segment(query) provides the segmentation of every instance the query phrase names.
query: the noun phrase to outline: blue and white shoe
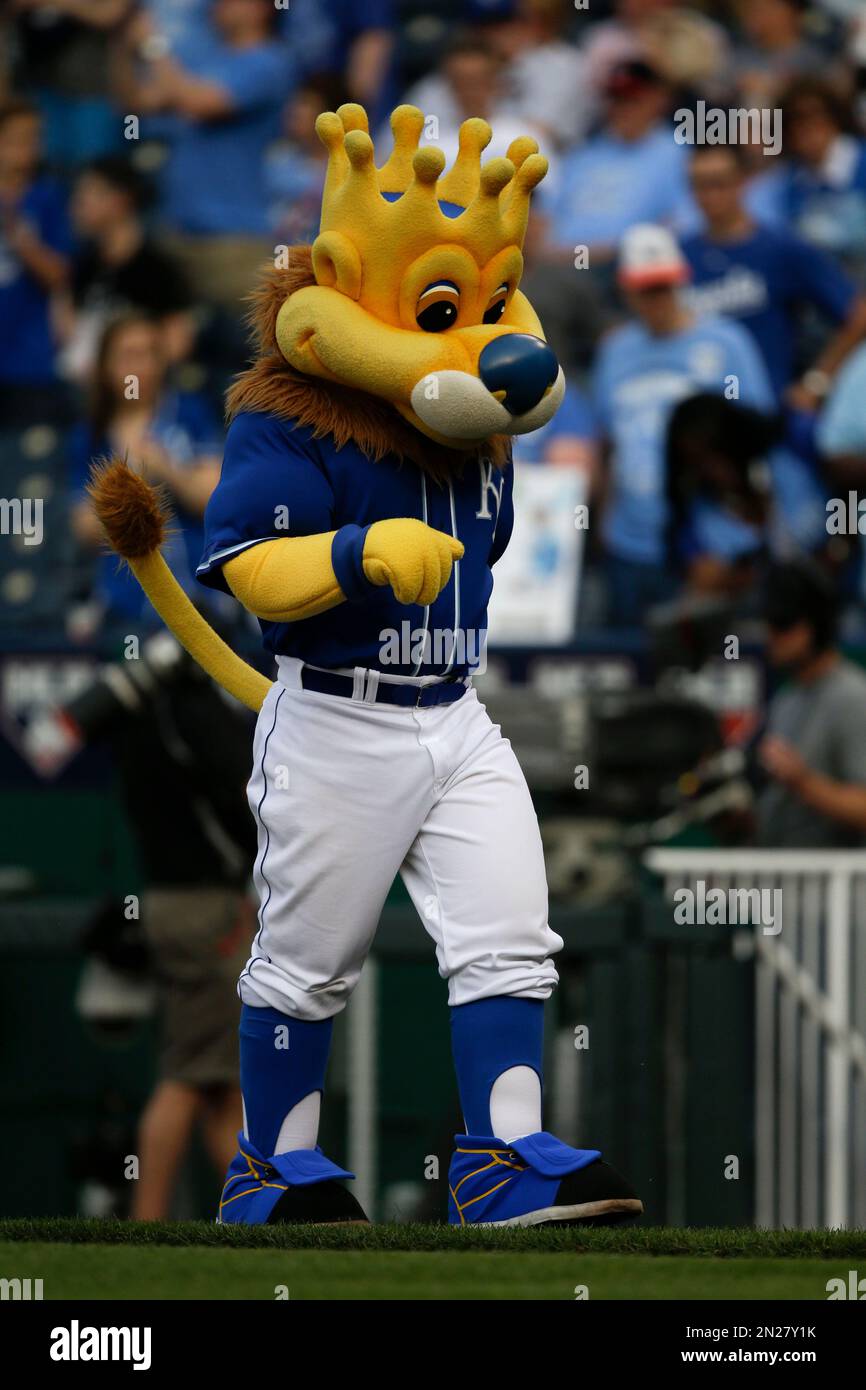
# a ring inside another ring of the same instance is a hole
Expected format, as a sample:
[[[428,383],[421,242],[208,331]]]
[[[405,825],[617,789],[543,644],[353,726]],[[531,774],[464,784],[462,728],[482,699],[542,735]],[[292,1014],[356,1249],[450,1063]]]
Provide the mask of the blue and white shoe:
[[[496,1138],[456,1135],[456,1151],[451,1160],[449,1176],[449,1224],[463,1226],[478,1224],[523,1227],[555,1223],[590,1222],[604,1225],[638,1216],[643,1210],[643,1204],[627,1182],[601,1158],[600,1150],[577,1150],[544,1131],[505,1144]]]
[[[264,1158],[243,1134],[238,1134],[239,1152],[230,1165],[217,1216],[217,1224],[275,1224],[280,1223],[327,1224],[367,1222],[367,1218],[360,1205],[340,1180],[354,1178],[354,1174],[340,1168],[325,1157],[320,1148],[294,1151]]]

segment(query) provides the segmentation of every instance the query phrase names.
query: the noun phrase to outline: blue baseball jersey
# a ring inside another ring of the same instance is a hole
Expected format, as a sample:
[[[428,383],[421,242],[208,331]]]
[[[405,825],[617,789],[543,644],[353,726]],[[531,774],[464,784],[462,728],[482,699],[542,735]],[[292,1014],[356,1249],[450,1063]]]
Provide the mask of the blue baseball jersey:
[[[798,312],[802,305],[811,305],[832,322],[839,323],[849,315],[857,295],[856,286],[844,270],[818,249],[782,230],[756,225],[747,236],[733,242],[716,242],[703,233],[684,240],[682,248],[692,270],[691,302],[699,312],[727,315],[740,321],[758,344],[777,396],[789,384],[793,376]]]
[[[375,462],[351,442],[338,449],[333,437],[314,438],[312,429],[269,414],[246,412],[237,415],[228,432],[221,478],[210,500],[205,517],[205,549],[197,573],[203,584],[226,590],[222,567],[228,559],[263,541],[338,531],[334,551],[362,541],[363,528],[388,518],[413,517],[460,540],[466,553],[454,566],[448,583],[429,608],[399,603],[389,586],[375,587],[366,582],[354,587],[349,600],[322,614],[290,623],[260,622],[266,649],[329,669],[361,666],[401,675],[466,675],[476,666],[486,631],[488,603],[493,583],[491,568],[507,546],[513,525],[512,464],[500,470],[484,457],[468,461],[460,474],[440,484],[413,463],[388,455]]]

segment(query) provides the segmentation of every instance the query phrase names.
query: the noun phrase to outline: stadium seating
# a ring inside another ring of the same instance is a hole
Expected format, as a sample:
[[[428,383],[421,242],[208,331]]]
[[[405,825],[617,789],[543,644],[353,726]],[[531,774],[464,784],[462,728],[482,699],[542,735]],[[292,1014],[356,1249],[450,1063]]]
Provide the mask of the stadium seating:
[[[80,591],[86,576],[69,528],[65,453],[62,433],[49,425],[37,425],[20,431],[0,431],[0,524],[3,530],[3,544],[0,548],[0,631],[15,635],[16,644],[25,643],[38,632],[43,639],[50,633],[63,634],[63,614],[70,600]]]

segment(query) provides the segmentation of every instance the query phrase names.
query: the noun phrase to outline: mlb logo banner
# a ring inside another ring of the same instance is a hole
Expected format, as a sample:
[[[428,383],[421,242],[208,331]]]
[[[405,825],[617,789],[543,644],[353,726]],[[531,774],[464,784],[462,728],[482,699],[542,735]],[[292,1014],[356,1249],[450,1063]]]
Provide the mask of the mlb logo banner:
[[[80,742],[61,714],[62,708],[90,685],[99,666],[94,658],[58,655],[36,656],[15,654],[0,661],[0,735],[37,776],[47,779],[57,776],[80,749]]]

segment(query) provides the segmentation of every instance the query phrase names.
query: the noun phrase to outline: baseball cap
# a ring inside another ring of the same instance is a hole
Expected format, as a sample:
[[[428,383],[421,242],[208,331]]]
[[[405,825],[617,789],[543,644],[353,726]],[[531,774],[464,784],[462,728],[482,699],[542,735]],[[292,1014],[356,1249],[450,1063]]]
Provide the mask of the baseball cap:
[[[606,96],[628,98],[636,96],[650,88],[657,87],[663,83],[663,79],[659,72],[642,58],[628,58],[614,64],[606,76],[603,89]]]
[[[625,233],[620,244],[618,271],[618,282],[626,289],[639,289],[686,283],[690,277],[688,266],[673,235],[664,227],[651,224],[636,224]]]

